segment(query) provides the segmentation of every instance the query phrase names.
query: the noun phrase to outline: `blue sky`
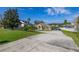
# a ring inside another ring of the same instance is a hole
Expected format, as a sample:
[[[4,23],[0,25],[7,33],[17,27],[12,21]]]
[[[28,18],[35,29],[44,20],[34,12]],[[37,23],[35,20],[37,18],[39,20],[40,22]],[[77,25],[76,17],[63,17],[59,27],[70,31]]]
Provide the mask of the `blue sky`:
[[[79,16],[79,8],[78,7],[19,7],[17,9],[18,10],[18,14],[19,14],[20,20],[27,20],[27,18],[29,18],[30,17],[32,22],[36,20],[43,20],[44,22],[46,22],[46,23],[63,23],[64,20],[66,19],[66,20],[68,20],[69,22],[74,22],[75,18]],[[8,9],[8,7],[0,7],[0,14],[3,14],[5,10],[6,11]],[[10,7],[9,8],[10,8]]]

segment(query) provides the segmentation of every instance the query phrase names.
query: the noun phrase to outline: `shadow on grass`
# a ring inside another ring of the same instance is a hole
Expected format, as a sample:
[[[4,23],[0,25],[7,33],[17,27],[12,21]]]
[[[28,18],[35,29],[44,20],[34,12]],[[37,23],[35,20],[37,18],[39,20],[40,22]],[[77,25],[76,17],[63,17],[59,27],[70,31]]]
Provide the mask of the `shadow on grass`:
[[[4,44],[9,42],[11,42],[6,40],[4,41],[0,41],[0,44]]]

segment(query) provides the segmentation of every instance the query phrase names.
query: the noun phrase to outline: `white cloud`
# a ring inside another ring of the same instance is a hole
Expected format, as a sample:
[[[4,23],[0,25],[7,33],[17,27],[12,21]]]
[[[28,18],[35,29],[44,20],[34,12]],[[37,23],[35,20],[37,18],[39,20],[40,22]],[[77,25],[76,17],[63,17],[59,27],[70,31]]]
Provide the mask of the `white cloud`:
[[[53,8],[48,8],[46,11],[48,14],[49,15],[62,14],[68,14],[72,13],[68,10],[62,7],[51,7]]]
[[[79,17],[79,12],[78,12],[74,14],[70,14],[72,15],[66,17],[66,19],[70,20],[69,21],[74,23],[77,17]]]
[[[45,11],[49,14],[47,15],[54,15],[54,12],[52,12],[52,8],[49,8]]]
[[[77,18],[78,16],[79,18],[79,12],[77,13],[71,16],[73,17],[71,18],[75,21],[73,21],[74,23]]]

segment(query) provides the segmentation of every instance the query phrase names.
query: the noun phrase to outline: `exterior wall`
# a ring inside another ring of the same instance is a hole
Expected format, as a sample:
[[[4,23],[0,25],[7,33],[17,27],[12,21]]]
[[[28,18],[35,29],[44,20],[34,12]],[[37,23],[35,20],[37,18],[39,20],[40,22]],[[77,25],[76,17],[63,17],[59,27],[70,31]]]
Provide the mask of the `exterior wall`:
[[[43,30],[47,31],[51,30],[51,27],[50,26],[46,24],[41,23],[36,25],[38,31],[39,30]]]
[[[46,26],[44,29],[44,30],[49,31],[51,30],[51,27],[50,26]]]
[[[21,27],[24,27],[26,25],[23,23],[22,22]]]
[[[41,24],[40,24],[36,25],[36,26],[38,30],[43,30],[43,25]]]
[[[25,26],[25,22],[21,21],[20,20],[21,23],[19,27],[23,28]]]
[[[75,30],[79,31],[79,25],[76,25],[74,26]]]

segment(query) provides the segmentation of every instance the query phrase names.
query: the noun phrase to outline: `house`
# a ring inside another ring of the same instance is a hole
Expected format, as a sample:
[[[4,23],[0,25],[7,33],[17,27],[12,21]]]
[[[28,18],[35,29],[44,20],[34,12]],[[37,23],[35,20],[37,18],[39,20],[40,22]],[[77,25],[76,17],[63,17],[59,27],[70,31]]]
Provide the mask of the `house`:
[[[77,32],[79,29],[79,25],[76,24],[76,23],[72,23],[69,25],[65,26],[60,29],[65,30],[73,32]]]
[[[19,29],[20,28],[22,28],[26,26],[27,24],[27,22],[25,21],[20,21]]]
[[[20,21],[21,25],[20,23],[20,27],[24,27],[25,26],[25,22],[24,21]]]
[[[36,26],[37,30],[41,30],[50,31],[51,30],[51,26],[47,25],[49,24],[41,23],[37,23],[39,24],[35,24],[35,28]]]
[[[74,25],[74,29],[77,31],[79,31],[79,24],[75,23],[72,25]]]

